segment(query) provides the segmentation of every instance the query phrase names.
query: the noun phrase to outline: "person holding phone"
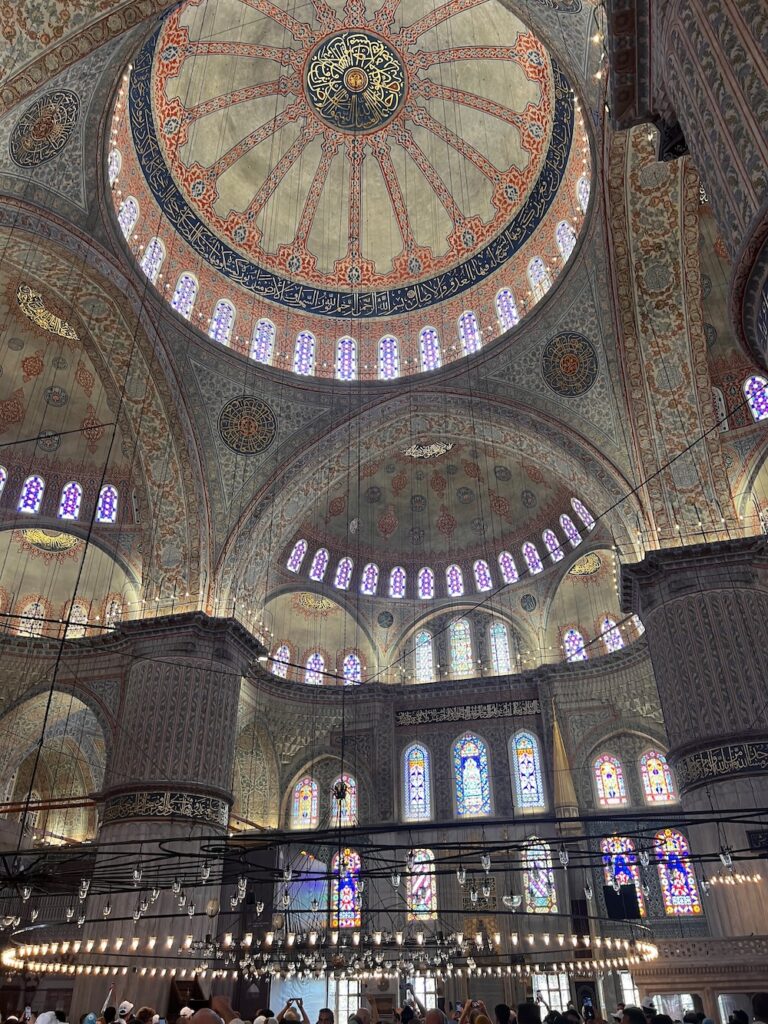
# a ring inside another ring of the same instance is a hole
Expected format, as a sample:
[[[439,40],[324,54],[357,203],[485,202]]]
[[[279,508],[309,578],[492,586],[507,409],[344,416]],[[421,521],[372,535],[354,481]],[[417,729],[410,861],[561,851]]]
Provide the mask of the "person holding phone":
[[[282,1010],[278,1013],[276,1019],[281,1024],[284,1020],[296,1024],[300,1021],[304,1024],[310,1024],[309,1018],[304,1008],[303,999],[296,997],[292,997],[287,1000],[285,1005]]]

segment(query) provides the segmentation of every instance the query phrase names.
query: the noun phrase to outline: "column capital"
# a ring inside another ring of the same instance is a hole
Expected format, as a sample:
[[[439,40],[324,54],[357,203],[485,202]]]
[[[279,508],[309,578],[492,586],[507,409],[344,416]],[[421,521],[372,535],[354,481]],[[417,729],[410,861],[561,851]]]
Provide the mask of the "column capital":
[[[159,649],[167,660],[190,662],[213,661],[222,666],[231,665],[233,670],[243,674],[258,658],[266,655],[267,651],[263,644],[236,619],[212,617],[201,611],[122,621],[115,632],[130,643],[135,655],[144,656],[149,652],[156,654]]]

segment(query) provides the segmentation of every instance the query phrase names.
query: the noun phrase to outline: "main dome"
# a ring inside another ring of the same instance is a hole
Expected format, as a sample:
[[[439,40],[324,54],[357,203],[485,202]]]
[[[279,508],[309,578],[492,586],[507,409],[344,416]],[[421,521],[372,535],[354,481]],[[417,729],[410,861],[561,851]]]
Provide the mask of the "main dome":
[[[577,102],[561,70],[538,39],[497,0],[465,0],[435,8],[424,0],[331,3],[322,0],[295,10],[286,0],[256,5],[245,0],[189,0],[171,13],[141,49],[116,105],[108,169],[119,221],[146,273],[183,315],[190,315],[213,336],[264,362],[308,375],[388,379],[445,364],[512,328],[546,291],[572,252],[589,195],[588,146]],[[194,291],[194,308],[176,294],[183,274]],[[310,336],[312,351],[297,359],[295,345],[299,336]],[[340,359],[339,340],[354,341],[354,352]],[[394,346],[382,357],[381,339],[396,338]],[[224,311],[224,326],[217,330],[216,301]]]

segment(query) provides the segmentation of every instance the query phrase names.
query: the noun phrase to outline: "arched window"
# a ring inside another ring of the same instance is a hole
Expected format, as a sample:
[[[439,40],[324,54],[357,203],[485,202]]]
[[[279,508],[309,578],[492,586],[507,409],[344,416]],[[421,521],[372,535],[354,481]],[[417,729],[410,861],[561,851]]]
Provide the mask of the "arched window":
[[[83,493],[81,485],[75,481],[70,481],[64,485],[61,493],[58,511],[58,518],[68,520],[77,520],[79,517]]]
[[[6,467],[0,465],[0,496],[3,492],[8,478],[8,473]]]
[[[425,327],[420,333],[420,341],[421,369],[424,371],[438,369],[442,365],[438,332],[434,327]]]
[[[299,539],[295,544],[286,565],[288,570],[294,573],[298,573],[300,569],[306,554],[308,545],[306,539]]]
[[[655,837],[657,864],[660,883],[666,914],[669,916],[702,915],[702,908],[695,876],[689,860],[690,852],[686,838],[679,831],[667,828],[658,832]]]
[[[231,302],[225,299],[220,299],[216,304],[208,329],[208,335],[212,340],[225,345],[229,344],[235,319],[235,309]]]
[[[157,237],[153,237],[146,246],[140,265],[142,270],[149,280],[154,284],[157,282],[159,272],[165,257],[165,247],[162,241]]]
[[[361,867],[360,856],[353,850],[346,848],[332,857],[331,868],[332,873],[331,896],[331,929],[359,928],[361,923],[361,894],[359,890],[359,878]]]
[[[123,614],[123,604],[121,600],[117,598],[112,598],[107,602],[104,614],[104,623],[106,628],[113,629],[122,620]]]
[[[251,358],[264,364],[271,364],[273,358],[276,329],[274,324],[270,319],[260,318],[255,325],[252,333]]]
[[[348,590],[350,585],[353,568],[353,562],[351,558],[345,556],[338,563],[334,580],[334,585],[337,589]]]
[[[519,731],[510,740],[511,766],[516,802],[520,809],[544,809],[545,803],[538,740],[530,731]]]
[[[310,375],[314,374],[315,362],[315,338],[310,332],[302,331],[297,336],[294,349],[293,368],[294,372],[301,375]]]
[[[379,372],[379,378],[383,380],[391,380],[397,378],[400,372],[399,347],[397,338],[393,336],[385,336],[380,339],[378,352]]]
[[[523,852],[523,876],[525,909],[527,913],[558,913],[558,908],[550,847],[547,842],[534,838],[527,843]]]
[[[490,641],[493,667],[494,673],[498,675],[512,673],[511,663],[509,639],[506,625],[496,619],[490,626]]]
[[[578,499],[574,497],[571,500],[571,506],[587,530],[592,530],[595,525],[595,520],[583,503]]]
[[[318,788],[317,782],[309,776],[305,776],[294,785],[291,818],[291,830],[297,830],[314,829],[318,827],[319,821],[319,811]]]
[[[319,582],[323,581],[327,568],[329,560],[329,554],[326,548],[321,548],[315,553],[310,570],[310,578],[315,581]]]
[[[509,330],[519,322],[519,315],[513,293],[508,288],[503,288],[497,293],[496,300],[496,307],[498,323],[502,332]]]
[[[368,563],[364,568],[361,576],[360,589],[360,593],[370,596],[374,596],[377,591],[379,576],[379,569],[377,564],[373,563]]]
[[[39,601],[33,600],[22,607],[18,619],[17,635],[29,637],[39,637],[42,633],[44,620],[47,616],[45,607],[43,603]]]
[[[446,587],[449,595],[455,597],[464,595],[464,583],[462,570],[457,564],[451,564],[446,570]]]
[[[655,750],[649,750],[640,757],[640,770],[644,793],[646,802],[650,804],[675,802],[677,798],[672,774],[665,755]]]
[[[458,817],[470,817],[487,816],[491,814],[489,771],[487,749],[483,740],[471,733],[466,733],[454,742],[453,753],[454,782],[456,797],[456,809]]]
[[[475,561],[473,569],[476,587],[479,592],[487,592],[493,589],[493,583],[488,564],[485,560],[480,559]]]
[[[481,333],[475,313],[470,311],[465,311],[459,319],[458,323],[459,335],[462,347],[462,351],[464,355],[476,353],[481,348]]]
[[[330,796],[332,812],[331,824],[335,826],[350,827],[356,825],[358,820],[358,797],[357,784],[355,778],[349,774],[345,773],[336,778],[332,783]],[[337,800],[336,789],[343,783],[346,787],[345,797],[341,800]]]
[[[421,683],[428,683],[434,681],[434,662],[432,640],[432,636],[427,630],[422,630],[416,636],[414,642],[414,659],[416,682]]]
[[[502,577],[505,584],[512,584],[518,581],[519,575],[513,558],[508,551],[502,551],[498,557],[499,566]]]
[[[754,421],[760,421],[768,417],[768,381],[765,377],[758,375],[752,375],[744,382],[743,391]]]
[[[720,432],[727,432],[729,428],[726,402],[722,390],[718,387],[712,387],[713,408],[716,421]]]
[[[563,635],[563,648],[568,662],[586,661],[588,657],[583,636],[579,631],[571,627],[566,630]]]
[[[582,540],[581,534],[573,522],[570,516],[566,514],[562,514],[559,521],[562,529],[569,541],[573,549],[580,544]]]
[[[66,639],[75,639],[84,637],[86,634],[86,629],[88,621],[88,610],[84,603],[80,601],[74,601],[70,607],[68,617],[68,622],[66,626],[65,635]]]
[[[522,548],[523,557],[531,574],[536,574],[542,571],[544,567],[538,551],[534,544],[530,542],[526,542]]]
[[[415,849],[413,853],[412,862],[407,881],[407,920],[411,921],[426,920],[435,920],[437,916],[437,899],[434,864],[434,855],[430,849]]]
[[[542,258],[538,257],[534,257],[529,263],[527,272],[534,302],[539,301],[548,291],[552,285],[552,281],[551,276]]]
[[[17,506],[17,511],[21,513],[30,514],[35,514],[39,512],[44,492],[45,486],[43,478],[36,475],[32,475],[27,478],[23,485]]]
[[[633,614],[632,619],[634,625],[638,636],[642,635],[645,631],[645,627],[637,614]]]
[[[451,669],[454,678],[464,678],[476,674],[472,653],[472,646],[470,626],[467,619],[463,618],[451,623],[449,630]]]
[[[325,667],[324,657],[318,652],[313,652],[306,661],[304,682],[311,685],[321,685],[323,682]]]
[[[578,204],[582,214],[586,214],[589,202],[591,186],[589,178],[585,175],[578,180],[576,188]]]
[[[193,310],[198,290],[198,283],[194,275],[185,272],[181,274],[177,282],[171,302],[172,308],[185,318],[189,319]]]
[[[337,343],[336,362],[336,378],[342,380],[352,380],[357,378],[357,350],[355,340],[348,336],[339,339]]]
[[[605,885],[634,885],[636,893],[641,916],[646,916],[646,908],[634,840],[628,837],[616,836],[602,838],[600,845],[604,869]]]
[[[628,802],[625,787],[622,763],[617,757],[609,754],[602,754],[594,762],[593,769],[598,800],[600,807],[626,806]]]
[[[434,573],[430,567],[422,567],[419,571],[417,578],[417,588],[419,598],[424,600],[433,599],[435,591],[435,580]]]
[[[108,178],[110,187],[114,186],[120,174],[122,163],[121,153],[118,149],[114,148],[110,150],[108,157]]]
[[[575,246],[577,238],[575,230],[571,224],[564,220],[559,222],[556,228],[556,241],[564,263],[566,262],[572,253]]]
[[[288,667],[290,660],[290,649],[288,645],[282,644],[277,648],[272,657],[271,671],[276,676],[280,678],[287,678]]]
[[[137,200],[132,196],[127,196],[120,205],[118,212],[118,222],[125,238],[129,241],[136,225],[139,214],[139,209]]]
[[[404,819],[408,821],[425,821],[431,819],[431,763],[429,751],[421,743],[414,743],[406,748],[403,755]]]
[[[350,652],[344,659],[342,669],[343,679],[345,685],[352,685],[361,683],[362,679],[362,665],[361,660],[358,654],[354,652]]]
[[[601,624],[601,632],[603,643],[608,653],[612,653],[622,649],[625,645],[620,631],[613,619],[606,617]]]
[[[564,556],[563,550],[559,540],[552,530],[548,529],[543,532],[542,537],[544,543],[548,551],[553,562],[561,560]]]
[[[405,597],[407,579],[405,570],[401,566],[396,566],[391,570],[389,582],[389,597],[398,599]]]

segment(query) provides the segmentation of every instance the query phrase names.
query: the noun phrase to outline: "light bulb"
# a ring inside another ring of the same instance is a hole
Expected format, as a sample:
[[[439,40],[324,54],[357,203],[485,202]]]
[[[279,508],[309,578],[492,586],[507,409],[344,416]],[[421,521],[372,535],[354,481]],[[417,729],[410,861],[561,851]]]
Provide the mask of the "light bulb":
[[[174,878],[171,886],[171,890],[174,895],[179,895],[181,891],[181,882],[178,878]]]
[[[584,888],[584,892],[585,898],[589,901],[591,901],[593,897],[593,891],[590,885],[588,883]]]
[[[137,865],[133,871],[133,879],[134,885],[138,885],[141,881],[142,877],[142,870],[140,865]]]
[[[456,871],[458,883],[463,886],[466,882],[466,868],[460,866]]]
[[[264,909],[264,903],[261,901],[257,901],[255,905],[256,913],[258,917],[263,911]]]
[[[391,881],[393,888],[398,889],[401,881],[401,876],[399,872],[396,871],[391,874]]]
[[[470,890],[470,900],[472,904],[476,904],[478,900],[478,891],[473,885]]]
[[[204,882],[208,880],[210,876],[211,872],[211,868],[207,861],[204,861],[201,867],[201,878]]]
[[[491,863],[491,858],[489,853],[483,853],[481,857],[481,867],[486,873],[490,871]]]
[[[565,870],[567,869],[569,862],[569,854],[567,850],[564,845],[561,845],[559,852],[559,856],[560,862]]]

